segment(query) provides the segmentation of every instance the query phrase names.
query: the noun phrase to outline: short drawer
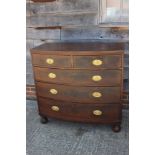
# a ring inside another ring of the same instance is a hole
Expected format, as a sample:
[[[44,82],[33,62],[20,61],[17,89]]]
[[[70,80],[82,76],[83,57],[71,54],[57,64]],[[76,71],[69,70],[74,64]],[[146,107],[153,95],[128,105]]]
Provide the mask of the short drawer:
[[[38,96],[47,97],[53,99],[58,99],[66,101],[80,102],[85,103],[116,103],[120,102],[120,87],[88,87],[70,86],[54,84],[51,84],[39,82],[37,82],[36,85],[37,90],[37,94]]]
[[[39,112],[40,114],[45,116],[59,118],[69,120],[74,120],[88,122],[99,122],[103,123],[108,122],[106,123],[115,122],[119,122],[121,119],[121,105],[119,104],[104,104],[106,105],[100,104],[95,104],[97,105],[91,104],[85,104],[77,103],[65,102],[43,98],[39,97],[38,102],[39,100],[38,106],[39,104]]]
[[[33,54],[32,55],[32,61],[34,66],[38,66],[45,67],[54,68],[52,67],[56,68],[54,67],[59,68],[59,67],[62,68],[66,68],[71,67],[71,60],[70,56],[63,56],[49,55]]]
[[[104,55],[102,56],[74,56],[74,67],[77,68],[103,68],[114,69],[121,68],[122,66],[121,55]]]
[[[121,77],[122,71],[120,70],[82,70],[78,70],[68,69],[70,70],[64,69],[56,69],[44,68],[34,67],[34,71],[36,80],[39,81],[54,83],[61,84],[68,84],[77,85],[96,86],[119,86],[121,83]]]

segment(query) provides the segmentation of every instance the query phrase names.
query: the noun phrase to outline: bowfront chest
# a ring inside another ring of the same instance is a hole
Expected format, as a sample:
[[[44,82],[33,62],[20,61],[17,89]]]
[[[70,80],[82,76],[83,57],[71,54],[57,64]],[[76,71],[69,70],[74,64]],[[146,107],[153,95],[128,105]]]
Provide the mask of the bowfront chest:
[[[102,123],[108,124],[112,125],[112,129],[116,132],[120,131],[122,108],[122,102],[121,104],[123,85],[123,44],[119,43],[47,43],[32,49],[31,48],[31,52],[34,75],[36,90],[38,105],[38,110],[41,117],[41,123],[47,123],[49,117],[51,117],[66,120],[83,122]]]

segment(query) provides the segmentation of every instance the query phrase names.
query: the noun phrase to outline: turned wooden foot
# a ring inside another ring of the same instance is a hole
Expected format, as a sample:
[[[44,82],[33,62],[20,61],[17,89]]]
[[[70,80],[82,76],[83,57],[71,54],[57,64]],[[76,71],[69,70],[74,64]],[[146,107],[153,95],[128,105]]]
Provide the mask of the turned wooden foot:
[[[113,132],[120,132],[121,128],[120,124],[116,124],[112,126],[112,128]]]
[[[40,121],[42,124],[46,124],[48,122],[48,118],[43,116],[40,117]]]

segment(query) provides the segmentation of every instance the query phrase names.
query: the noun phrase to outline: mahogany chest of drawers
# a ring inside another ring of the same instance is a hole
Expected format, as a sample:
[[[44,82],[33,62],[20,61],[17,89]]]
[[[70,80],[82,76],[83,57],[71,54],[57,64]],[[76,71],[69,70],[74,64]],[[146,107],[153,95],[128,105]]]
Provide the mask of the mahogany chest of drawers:
[[[37,97],[39,114],[41,117],[41,123],[48,123],[48,117],[59,118],[59,119],[82,122],[103,123],[112,125],[112,129],[116,132],[120,131],[122,109],[122,105],[121,101],[122,97],[123,81],[123,44],[119,43],[47,43],[31,49],[31,53]]]

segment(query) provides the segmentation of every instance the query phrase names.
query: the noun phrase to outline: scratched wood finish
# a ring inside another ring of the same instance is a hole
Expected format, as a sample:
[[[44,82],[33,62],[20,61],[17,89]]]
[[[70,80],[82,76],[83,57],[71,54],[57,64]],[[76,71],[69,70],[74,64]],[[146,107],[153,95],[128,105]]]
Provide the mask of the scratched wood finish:
[[[48,68],[34,67],[34,73],[37,81],[47,82],[51,83],[64,84],[76,85],[95,86],[120,86],[121,82],[121,70],[84,70],[76,69],[78,70],[72,69],[61,69]],[[92,78],[97,75],[103,78],[99,81],[94,81]],[[57,77],[53,78],[50,78],[49,75],[50,73],[54,74]]]
[[[96,0],[56,0],[55,1],[47,3],[31,3],[29,7],[27,8],[30,12],[33,16],[33,14],[38,15],[48,13],[57,13],[61,14],[77,12],[86,12],[90,11],[94,12],[94,11],[98,12],[98,4]],[[53,1],[51,0],[46,0],[49,1]],[[39,1],[43,1],[45,0],[41,0]]]
[[[57,0],[32,0],[30,1],[37,2],[52,2]]]
[[[117,104],[113,104],[109,105],[105,104],[82,104],[70,102],[65,102],[54,100],[38,97],[39,112],[42,116],[43,115],[50,117],[58,118],[64,120],[68,120],[84,122],[101,123],[120,123],[121,121],[121,105]],[[101,110],[103,114],[101,116],[97,116],[93,115],[93,111],[96,110]],[[60,110],[57,112],[54,111],[50,108],[53,106],[58,106]]]
[[[56,14],[58,15],[52,14],[41,14],[38,16],[34,15],[30,16],[27,16],[26,21],[27,19],[27,26],[30,27],[42,27],[55,26],[59,26],[74,25],[72,26],[79,25],[83,26],[92,25],[97,25],[97,13],[90,12],[91,13],[84,13],[78,14],[80,13],[68,14]],[[82,22],[85,21],[87,22]]]
[[[41,29],[27,28],[26,31],[26,37],[32,40],[34,39],[35,40],[40,40],[38,39],[43,40],[49,40],[47,39],[51,40],[49,39],[54,40],[60,40],[60,29],[55,29],[51,30],[47,29]]]

